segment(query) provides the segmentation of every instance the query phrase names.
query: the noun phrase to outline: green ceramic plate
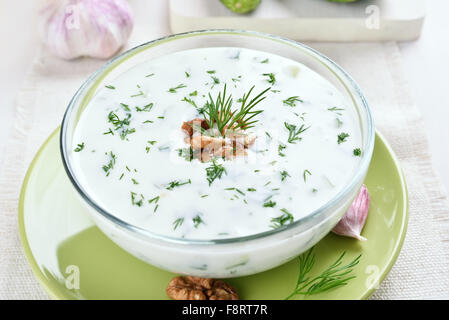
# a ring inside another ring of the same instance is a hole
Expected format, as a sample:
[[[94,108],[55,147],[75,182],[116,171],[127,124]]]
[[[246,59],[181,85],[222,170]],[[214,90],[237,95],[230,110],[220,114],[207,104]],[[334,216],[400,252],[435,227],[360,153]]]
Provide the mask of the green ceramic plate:
[[[51,296],[58,299],[167,299],[165,287],[174,274],[158,269],[139,260],[121,249],[111,241],[92,223],[65,174],[59,154],[59,128],[48,139],[41,148],[30,166],[22,187],[19,208],[19,226],[22,243],[33,272]],[[314,270],[318,272],[334,261],[343,251],[347,251],[346,262],[362,253],[362,259],[354,271],[356,277],[346,286],[337,288],[325,293],[308,297],[316,299],[363,299],[369,297],[391,268],[399,254],[406,231],[407,221],[407,194],[405,182],[394,154],[383,138],[377,134],[373,158],[365,182],[372,198],[370,212],[363,234],[369,241],[363,242],[330,234],[316,245],[316,263]],[[298,270],[298,261],[294,260],[275,269],[251,276],[229,279],[229,283],[236,287],[241,299],[284,299],[294,289]]]

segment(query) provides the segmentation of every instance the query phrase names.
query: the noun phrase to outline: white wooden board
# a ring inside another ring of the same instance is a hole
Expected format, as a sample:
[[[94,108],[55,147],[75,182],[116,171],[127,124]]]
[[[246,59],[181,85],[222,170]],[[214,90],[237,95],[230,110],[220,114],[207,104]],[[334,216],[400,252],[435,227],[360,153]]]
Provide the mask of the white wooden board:
[[[263,0],[259,7],[252,13],[244,15],[234,14],[221,4],[219,0],[170,0],[170,20],[172,31],[176,33],[197,30],[223,28],[252,30],[270,33],[302,41],[361,41],[414,40],[420,35],[425,15],[425,0],[360,0],[354,3],[333,3],[326,0]]]

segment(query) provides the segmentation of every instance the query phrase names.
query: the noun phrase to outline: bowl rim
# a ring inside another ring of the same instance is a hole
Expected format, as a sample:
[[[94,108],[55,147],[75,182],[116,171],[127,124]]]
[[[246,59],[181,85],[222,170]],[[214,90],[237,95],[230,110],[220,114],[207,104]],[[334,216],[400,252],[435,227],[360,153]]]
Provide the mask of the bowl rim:
[[[72,184],[84,201],[103,217],[121,228],[132,232],[138,236],[175,244],[190,245],[208,245],[240,243],[264,238],[290,230],[319,216],[319,214],[325,212],[348,194],[358,181],[361,175],[366,173],[371,160],[374,147],[375,135],[374,121],[368,104],[360,88],[354,80],[345,70],[332,60],[318,51],[302,43],[286,38],[271,34],[254,31],[234,29],[207,29],[174,34],[149,41],[125,51],[111,59],[89,76],[72,97],[64,114],[61,126],[60,141],[60,151],[64,168]],[[325,66],[338,78],[340,78],[333,70],[339,71],[361,100],[363,109],[367,119],[368,135],[363,149],[362,158],[357,172],[348,185],[322,206],[290,224],[278,228],[244,236],[219,239],[190,239],[165,236],[134,225],[119,218],[105,210],[91,198],[78,181],[69,160],[68,151],[66,140],[68,124],[73,112],[77,110],[76,106],[79,98],[86,98],[81,94],[96,80],[101,79],[101,75],[111,66],[122,59],[139,53],[140,49],[150,46],[162,44],[169,40],[181,39],[187,36],[201,36],[219,34],[235,36],[253,36],[295,47],[314,57]]]

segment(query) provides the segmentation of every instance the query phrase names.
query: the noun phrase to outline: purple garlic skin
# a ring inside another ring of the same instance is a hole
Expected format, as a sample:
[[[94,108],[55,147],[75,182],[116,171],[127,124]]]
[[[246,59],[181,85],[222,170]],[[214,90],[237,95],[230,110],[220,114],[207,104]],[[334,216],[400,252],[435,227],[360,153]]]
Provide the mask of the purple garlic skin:
[[[131,9],[126,0],[45,0],[40,8],[38,24],[40,36],[47,47],[53,54],[64,59],[73,59],[79,57],[86,56],[104,59],[112,57],[127,41],[133,28],[133,19]]]
[[[369,193],[365,185],[362,185],[361,189],[353,202],[345,214],[335,227],[332,230],[335,234],[343,236],[352,237],[362,241],[368,240],[360,235],[365,223],[368,216],[370,201]]]

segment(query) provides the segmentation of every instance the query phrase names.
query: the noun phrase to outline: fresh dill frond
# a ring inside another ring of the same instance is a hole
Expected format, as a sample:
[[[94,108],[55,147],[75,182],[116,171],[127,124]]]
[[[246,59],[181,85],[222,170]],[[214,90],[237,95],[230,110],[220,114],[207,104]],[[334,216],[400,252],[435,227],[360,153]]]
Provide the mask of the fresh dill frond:
[[[287,146],[281,143],[278,146],[278,155],[282,157],[285,157],[285,154],[283,152],[284,148],[285,150]]]
[[[328,108],[328,112],[329,111],[335,112],[337,115],[341,115],[343,114],[339,111],[343,111],[346,109],[335,107],[332,107]]]
[[[362,152],[360,148],[355,148],[353,151],[353,155],[356,156],[361,156]]]
[[[191,75],[187,72],[185,72],[186,77],[189,78],[190,76]]]
[[[172,93],[176,93],[177,91],[177,90],[188,87],[186,85],[181,83],[182,84],[180,84],[177,86],[169,89],[168,92]]]
[[[328,108],[329,111],[341,111],[346,110],[344,108],[332,107]]]
[[[354,267],[359,264],[361,254],[345,265],[343,265],[343,259],[346,253],[346,251],[341,254],[330,266],[316,276],[310,276],[310,273],[314,267],[316,258],[314,252],[313,254],[314,246],[310,250],[298,257],[299,263],[299,272],[295,288],[290,295],[285,298],[285,300],[290,299],[296,295],[309,295],[318,294],[347,284],[352,279],[356,277],[356,276],[352,274]]]
[[[341,119],[337,118],[336,119],[338,129],[339,128],[343,125],[343,121]]]
[[[116,89],[114,86],[110,85],[105,85],[105,87],[109,89],[114,90]]]
[[[120,129],[120,136],[122,140],[125,140],[128,134],[131,134],[135,132],[135,128],[129,128],[131,115],[132,114],[128,113],[127,114],[125,118],[121,119],[115,113],[111,111],[108,115],[108,121],[114,125],[116,131]]]
[[[284,125],[285,127],[289,132],[288,142],[295,145],[296,141],[301,141],[302,139],[299,135],[311,127],[305,127],[305,125],[303,123],[297,130],[297,126],[286,122],[284,122]]]
[[[192,220],[194,224],[195,229],[196,228],[202,223],[204,224],[204,222],[200,216],[201,215],[196,215]]]
[[[211,76],[212,81],[213,79],[212,88],[216,85],[220,84],[220,79],[214,76]]]
[[[84,142],[80,143],[82,144],[77,144],[77,146],[74,150],[74,152],[79,152],[83,150],[85,146]]]
[[[110,170],[113,169],[116,163],[116,158],[115,154],[111,151],[109,153],[110,159],[108,163],[102,167],[104,171],[105,171],[107,176],[110,174]]]
[[[197,105],[196,104],[192,99],[185,97],[180,101],[182,101],[186,102],[190,104],[197,109],[198,109]]]
[[[153,202],[157,204],[160,198],[160,196],[157,196],[147,201],[150,203],[154,203]]]
[[[227,173],[226,169],[220,164],[218,164],[214,161],[216,160],[212,160],[212,165],[206,168],[206,172],[207,180],[209,184],[209,187],[217,178],[220,179],[221,179],[222,175]]]
[[[283,214],[277,217],[271,219],[271,223],[272,223],[271,227],[275,229],[278,228],[279,228],[287,224],[293,223],[294,219],[292,214],[287,210],[288,209],[283,208],[280,210],[284,213]]]
[[[127,104],[121,103],[120,104],[121,106],[125,111],[130,112],[131,112],[131,110]]]
[[[275,202],[271,200],[268,201],[263,204],[263,207],[269,207],[273,208],[272,207],[276,206],[276,202]]]
[[[183,224],[184,220],[184,218],[180,218],[176,219],[173,223],[173,230],[175,230],[180,226]]]
[[[269,62],[269,61],[268,57],[267,59],[262,60],[260,63],[264,64]]]
[[[349,134],[344,132],[343,132],[338,135],[338,139],[337,140],[338,144],[340,144],[344,142],[346,142],[346,138],[350,137],[349,136]]]
[[[194,156],[193,152],[193,148],[190,146],[187,148],[180,148],[175,151],[178,151],[178,156],[182,157],[183,158],[187,161],[192,161]]]
[[[135,106],[137,112],[150,112],[153,107],[154,104],[152,103],[150,103],[141,108],[136,106],[136,108]]]
[[[231,94],[228,98],[226,94],[226,85],[225,83],[223,91],[219,93],[215,101],[209,92],[209,101],[205,104],[204,117],[207,122],[209,127],[212,128],[216,125],[220,133],[224,136],[226,127],[235,129],[233,130],[241,129],[245,130],[255,126],[253,125],[259,120],[252,120],[258,115],[264,111],[262,110],[252,110],[255,106],[267,97],[262,96],[271,88],[268,88],[261,92],[255,97],[250,100],[248,100],[255,86],[252,87],[247,93],[243,95],[240,110],[232,110],[233,99]]]
[[[284,100],[283,99],[283,104],[291,107],[295,107],[296,106],[296,102],[303,102],[303,100],[298,97],[300,96],[293,96],[288,98]]]
[[[281,171],[280,173],[281,177],[281,181],[284,181],[287,177],[291,177],[290,176],[288,172],[284,170],[285,171]]]
[[[271,84],[274,85],[276,82],[275,74],[271,73],[263,73],[265,74],[261,74],[266,77],[267,77],[266,81]]]
[[[189,92],[189,96],[197,96],[198,93],[196,89],[195,91],[194,91],[190,93]]]
[[[139,206],[137,207],[141,207],[143,206],[143,202],[144,198],[142,194],[139,200],[137,200],[137,194],[135,192],[131,192],[131,201],[132,205]]]
[[[137,94],[134,94],[129,97],[134,97],[143,96],[144,94],[145,93],[141,90],[141,86],[139,85],[137,85],[137,87],[139,90]]]
[[[166,189],[168,190],[172,190],[176,187],[179,187],[187,184],[191,184],[191,180],[189,178],[187,181],[181,182],[177,180],[172,181],[167,184]]]
[[[306,182],[307,177],[307,173],[309,175],[312,175],[310,171],[308,170],[304,170],[303,175],[304,182]]]

